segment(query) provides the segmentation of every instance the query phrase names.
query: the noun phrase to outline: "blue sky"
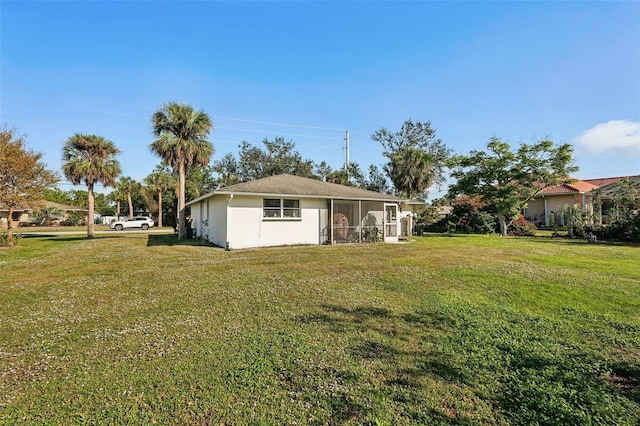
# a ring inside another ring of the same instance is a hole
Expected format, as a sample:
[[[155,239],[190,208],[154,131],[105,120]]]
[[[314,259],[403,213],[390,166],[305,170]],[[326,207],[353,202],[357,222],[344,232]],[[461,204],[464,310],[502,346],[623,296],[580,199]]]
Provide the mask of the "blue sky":
[[[397,131],[406,119],[430,121],[441,139],[458,154],[484,148],[489,138],[495,135],[513,144],[548,137],[559,143],[573,143],[579,179],[640,174],[640,2],[306,2],[38,1],[0,1],[0,122],[25,134],[30,147],[41,152],[50,168],[60,170],[62,143],[76,132],[98,134],[111,140],[123,151],[119,158],[125,175],[141,181],[161,160],[149,153],[152,113],[167,101],[187,102],[211,115],[216,126],[210,137],[216,151],[213,160],[236,150],[242,140],[261,146],[262,139],[278,136],[294,141],[302,156],[340,168],[344,160],[344,130],[351,132],[351,159],[363,168],[384,163],[381,147],[369,139],[371,134],[382,127]]]

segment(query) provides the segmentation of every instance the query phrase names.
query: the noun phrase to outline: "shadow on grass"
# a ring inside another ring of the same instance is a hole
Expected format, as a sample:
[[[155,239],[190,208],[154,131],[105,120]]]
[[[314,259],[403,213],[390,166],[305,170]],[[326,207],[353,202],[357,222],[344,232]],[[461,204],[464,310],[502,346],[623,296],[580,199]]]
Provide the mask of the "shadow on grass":
[[[23,235],[22,238],[25,239],[39,239],[48,241],[61,242],[65,242],[80,241],[89,240],[86,235],[79,235],[67,236],[52,234],[31,234],[27,235]],[[113,236],[96,236],[92,239],[105,239],[124,238],[121,236],[111,235]]]
[[[545,423],[544,419],[559,419],[558,424],[579,424],[585,415],[602,423],[613,423],[634,417],[628,424],[640,418],[633,415],[640,402],[640,368],[635,351],[625,355],[624,359],[612,359],[607,351],[598,351],[587,345],[566,342],[567,329],[551,320],[540,325],[541,318],[479,307],[460,310],[457,306],[441,305],[433,309],[400,314],[378,307],[349,307],[325,304],[319,306],[319,312],[298,317],[298,321],[314,327],[326,327],[332,332],[347,338],[348,345],[345,349],[359,366],[371,366],[370,375],[358,378],[361,386],[373,374],[375,383],[384,383],[378,390],[381,398],[391,403],[399,416],[420,423],[442,422],[460,424],[474,423],[480,415],[488,424],[498,419],[492,416],[502,413],[519,424]],[[443,396],[440,405],[425,407],[423,395],[429,392],[434,380],[446,387],[449,397]],[[338,414],[350,411],[346,406],[335,406],[335,420],[350,420]],[[628,347],[633,338],[619,334],[621,343]],[[491,393],[484,390],[488,386],[492,388]]]
[[[600,240],[595,243],[589,243],[584,239],[574,238],[573,240],[566,237],[536,236],[534,237],[516,237],[519,238],[523,238],[529,241],[540,243],[563,245],[588,246],[598,247],[615,246],[640,247],[640,243],[627,242],[623,241],[616,241]]]
[[[217,247],[201,239],[178,239],[176,235],[172,234],[162,234],[154,235],[150,234],[148,237],[147,247],[160,246],[196,246],[213,247]]]

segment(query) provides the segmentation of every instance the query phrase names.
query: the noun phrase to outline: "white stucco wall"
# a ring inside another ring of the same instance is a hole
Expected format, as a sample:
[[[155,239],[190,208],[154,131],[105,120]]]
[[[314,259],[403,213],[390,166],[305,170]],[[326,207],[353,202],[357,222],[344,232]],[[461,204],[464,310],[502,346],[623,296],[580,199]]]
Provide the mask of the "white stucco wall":
[[[227,232],[227,239],[230,249],[301,244],[322,244],[321,232],[325,225],[321,224],[321,218],[326,218],[327,203],[325,199],[300,199],[301,216],[300,220],[284,219],[266,219],[262,218],[263,197],[235,195],[228,205]]]
[[[323,244],[329,239],[328,230],[330,207],[326,199],[308,199],[300,198],[300,219],[273,219],[263,218],[263,196],[239,195],[231,196],[220,194],[191,205],[192,226],[195,230],[197,237],[205,238],[218,246],[233,249],[287,245],[310,244]],[[354,226],[376,224],[382,233],[384,228],[382,224],[384,215],[381,202],[362,202],[362,216],[371,215],[368,219],[373,219],[371,224],[364,220]]]

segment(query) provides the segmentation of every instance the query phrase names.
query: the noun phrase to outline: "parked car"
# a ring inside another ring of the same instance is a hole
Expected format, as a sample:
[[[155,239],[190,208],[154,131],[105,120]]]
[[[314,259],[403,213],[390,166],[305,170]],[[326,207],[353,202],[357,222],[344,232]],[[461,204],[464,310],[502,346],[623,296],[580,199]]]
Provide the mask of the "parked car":
[[[141,228],[142,230],[146,230],[151,227],[154,226],[154,222],[151,218],[142,216],[137,216],[123,220],[115,221],[110,224],[110,228],[119,231],[130,228]]]

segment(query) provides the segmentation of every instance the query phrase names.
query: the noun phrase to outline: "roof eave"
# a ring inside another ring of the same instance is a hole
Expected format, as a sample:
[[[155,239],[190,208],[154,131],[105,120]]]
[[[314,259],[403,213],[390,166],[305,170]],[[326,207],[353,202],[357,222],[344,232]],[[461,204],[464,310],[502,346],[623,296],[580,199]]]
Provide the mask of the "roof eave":
[[[292,197],[310,199],[328,199],[341,200],[360,201],[389,202],[400,203],[405,201],[398,198],[387,198],[383,197],[379,198],[367,197],[358,197],[348,196],[308,194],[287,194],[279,193],[257,192],[227,191],[222,190],[218,191],[214,191],[199,197],[185,204],[188,206],[216,195],[241,195],[261,197]]]

